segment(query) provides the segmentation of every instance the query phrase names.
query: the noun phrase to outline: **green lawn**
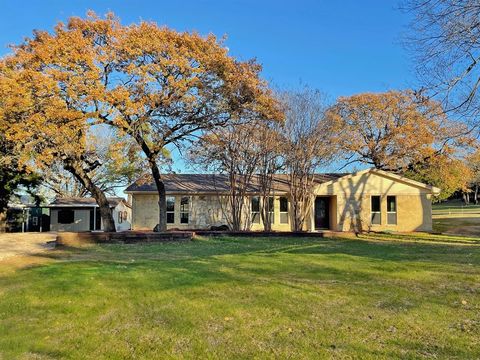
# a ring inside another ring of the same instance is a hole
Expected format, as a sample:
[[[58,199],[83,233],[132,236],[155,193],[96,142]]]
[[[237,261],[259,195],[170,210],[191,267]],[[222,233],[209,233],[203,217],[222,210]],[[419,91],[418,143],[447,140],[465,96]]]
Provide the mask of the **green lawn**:
[[[434,204],[432,207],[433,223],[433,230],[440,233],[447,232],[459,234],[463,235],[476,236],[480,237],[480,205],[465,205],[461,200],[453,200],[438,204]]]
[[[75,359],[244,358],[313,358],[416,358],[480,359],[480,246],[475,239],[434,236],[369,235],[359,239],[222,238],[197,240],[190,243],[119,245],[106,245],[60,251],[38,265],[23,266],[0,262],[0,359],[46,359],[69,358]]]
[[[432,205],[432,211],[433,215],[448,214],[467,214],[471,213],[480,214],[480,205],[468,204],[470,205],[465,205],[463,201],[459,200],[450,200],[441,203],[437,203]]]

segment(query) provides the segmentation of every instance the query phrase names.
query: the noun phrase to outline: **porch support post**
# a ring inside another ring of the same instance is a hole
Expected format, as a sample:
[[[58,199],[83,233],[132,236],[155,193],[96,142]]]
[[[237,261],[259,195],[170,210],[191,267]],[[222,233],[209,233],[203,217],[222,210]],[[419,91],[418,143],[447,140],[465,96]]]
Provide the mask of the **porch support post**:
[[[96,227],[96,207],[93,207],[93,231],[97,230]]]

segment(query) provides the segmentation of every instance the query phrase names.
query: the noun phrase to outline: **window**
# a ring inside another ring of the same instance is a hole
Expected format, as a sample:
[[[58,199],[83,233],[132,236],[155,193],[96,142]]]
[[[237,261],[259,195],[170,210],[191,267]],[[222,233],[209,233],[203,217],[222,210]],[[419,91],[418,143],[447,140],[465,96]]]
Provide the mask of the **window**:
[[[387,196],[387,224],[394,225],[398,224],[397,223],[397,213],[396,196]]]
[[[274,197],[268,197],[268,208],[269,214],[270,224],[274,224]]]
[[[180,207],[180,223],[183,224],[188,224],[189,222],[189,206],[190,198],[188,197],[183,197],[181,198]]]
[[[258,196],[255,196],[251,197],[251,222],[254,224],[259,224],[260,222],[260,199]]]
[[[127,221],[127,211],[119,211],[118,214],[118,223],[124,223],[122,222]]]
[[[175,223],[175,197],[171,196],[167,196],[169,197],[166,197],[166,210],[167,224],[171,224]]]
[[[279,198],[280,206],[280,223],[283,224],[287,224],[289,223],[288,204],[288,198],[286,197],[281,197]]]
[[[381,197],[379,196],[371,196],[371,223],[372,225],[376,225],[381,224]]]
[[[68,209],[63,209],[58,211],[58,223],[61,224],[69,224],[74,223],[74,210]]]

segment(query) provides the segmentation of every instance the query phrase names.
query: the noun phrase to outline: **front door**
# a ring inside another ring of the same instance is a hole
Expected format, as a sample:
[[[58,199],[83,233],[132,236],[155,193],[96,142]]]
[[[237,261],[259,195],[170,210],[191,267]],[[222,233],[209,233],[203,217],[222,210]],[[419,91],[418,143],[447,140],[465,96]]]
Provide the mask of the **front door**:
[[[315,202],[315,212],[314,210],[315,218],[315,228],[318,229],[328,229],[329,227],[329,197],[316,197]]]

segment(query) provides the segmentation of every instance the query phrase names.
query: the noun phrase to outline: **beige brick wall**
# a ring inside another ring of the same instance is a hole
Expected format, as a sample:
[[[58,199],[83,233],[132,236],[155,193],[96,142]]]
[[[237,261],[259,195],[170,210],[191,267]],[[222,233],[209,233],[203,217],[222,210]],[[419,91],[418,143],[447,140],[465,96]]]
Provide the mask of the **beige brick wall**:
[[[415,231],[432,231],[431,196],[428,190],[399,181],[394,180],[372,173],[365,173],[357,176],[349,177],[333,183],[319,185],[315,192],[318,196],[330,195],[336,199],[337,204],[335,214],[338,220],[335,224],[331,225],[332,230],[343,231],[367,230],[380,231],[388,230],[404,232]],[[381,196],[381,225],[372,225],[370,220],[371,216],[371,198],[374,194]],[[397,225],[387,225],[387,195],[397,196]]]
[[[398,195],[389,193],[381,195],[381,224],[375,225],[371,225],[371,195],[366,195],[359,197],[353,197],[337,196],[337,216],[339,220],[337,226],[334,230],[343,231],[386,231],[386,230],[403,232],[418,231],[432,231],[431,202],[430,195],[426,194],[412,195]],[[392,195],[396,196],[397,206],[397,225],[387,224],[387,195]]]

